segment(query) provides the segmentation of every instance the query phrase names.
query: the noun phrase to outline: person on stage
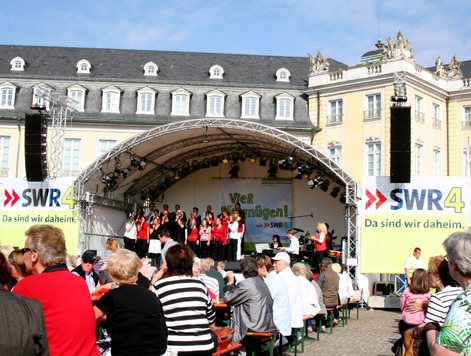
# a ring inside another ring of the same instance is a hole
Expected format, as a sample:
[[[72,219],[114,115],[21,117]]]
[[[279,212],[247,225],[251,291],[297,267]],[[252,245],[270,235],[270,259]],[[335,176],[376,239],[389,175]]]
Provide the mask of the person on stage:
[[[324,257],[326,257],[327,251],[327,228],[324,222],[319,222],[317,226],[317,229],[319,233],[315,236],[311,235],[311,240],[314,241],[315,246],[316,258],[316,266],[315,266],[317,273],[320,273],[320,264],[321,264]]]
[[[295,235],[295,231],[293,230],[288,230],[287,232],[287,236],[290,240],[290,246],[285,248],[286,247],[278,247],[278,250],[282,250],[289,253],[295,257],[297,258],[299,255],[299,241],[297,237]]]

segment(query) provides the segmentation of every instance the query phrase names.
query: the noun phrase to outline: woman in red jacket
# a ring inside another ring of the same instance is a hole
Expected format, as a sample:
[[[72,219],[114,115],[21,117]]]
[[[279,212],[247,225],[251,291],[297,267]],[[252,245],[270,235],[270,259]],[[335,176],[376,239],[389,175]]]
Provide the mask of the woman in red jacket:
[[[148,250],[149,238],[149,232],[150,228],[149,224],[146,223],[146,217],[142,216],[139,223],[136,225],[137,229],[137,238],[136,242],[135,251],[140,258],[145,258]]]
[[[188,235],[185,240],[185,244],[187,244],[192,250],[195,254],[196,255],[198,250],[197,250],[199,242],[199,231],[196,220],[195,218],[191,218],[189,224],[188,230],[187,231],[187,235]]]
[[[213,230],[215,235],[215,243],[214,260],[217,261],[222,261],[224,258],[224,248],[227,243],[227,229],[223,224],[221,218],[217,218],[216,221],[216,225]]]
[[[322,259],[326,256],[327,252],[327,228],[324,222],[319,222],[317,226],[318,234],[319,235],[315,236],[311,235],[311,240],[314,241],[316,254],[316,260],[317,262],[315,267],[317,272],[320,273],[320,264],[322,263]]]

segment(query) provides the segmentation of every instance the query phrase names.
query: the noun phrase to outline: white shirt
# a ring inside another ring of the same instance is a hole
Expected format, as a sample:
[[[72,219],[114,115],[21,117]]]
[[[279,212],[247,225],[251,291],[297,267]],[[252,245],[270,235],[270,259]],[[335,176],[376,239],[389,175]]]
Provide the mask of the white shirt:
[[[297,237],[295,236],[294,235],[291,239],[290,246],[286,248],[285,247],[285,251],[293,254],[299,255],[299,241]]]
[[[155,214],[155,210],[152,211],[148,210],[144,215],[144,216],[146,219],[146,223],[149,224],[150,224],[151,219],[153,218]]]
[[[344,299],[345,298],[350,298],[349,283],[348,277],[343,273],[341,274],[339,274],[339,292],[338,290],[340,300]]]
[[[325,238],[325,233],[321,232],[320,234],[318,243],[323,243]]]
[[[303,318],[304,312],[303,299],[302,288],[301,283],[291,270],[290,267],[286,267],[286,268],[277,274],[282,277],[288,287],[290,304],[291,314],[291,328],[299,328],[303,326]]]
[[[228,233],[230,239],[239,239],[240,234],[237,232],[238,230],[239,225],[237,221],[234,221],[228,225],[228,229],[229,235]]]
[[[315,288],[305,277],[301,276],[297,276],[297,278],[300,282],[302,288],[303,304],[303,316],[309,316],[313,317],[318,314],[320,310],[320,306],[318,300],[318,296]]]
[[[137,234],[137,230],[136,225],[131,223],[132,222],[127,222],[125,226],[124,238],[125,237],[131,239],[135,239]],[[131,229],[128,231],[129,227]]]
[[[287,336],[291,335],[291,311],[289,303],[289,292],[285,282],[282,277],[272,270],[264,280],[268,287],[270,291],[273,301],[273,316],[274,322],[277,327],[282,335]]]
[[[85,280],[87,284],[89,291],[90,294],[93,294],[98,286],[100,286],[100,282],[98,280],[96,286],[92,274],[91,276],[91,272],[89,273],[85,272]],[[78,275],[76,276],[80,276],[78,273],[74,272],[71,273]]]

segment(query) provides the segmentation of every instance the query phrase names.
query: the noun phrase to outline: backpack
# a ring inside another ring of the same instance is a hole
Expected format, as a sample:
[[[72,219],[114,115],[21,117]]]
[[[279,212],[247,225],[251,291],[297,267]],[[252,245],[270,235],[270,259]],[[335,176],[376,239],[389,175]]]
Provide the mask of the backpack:
[[[326,242],[327,250],[332,250],[333,248],[333,244],[332,235],[328,232],[326,235]]]

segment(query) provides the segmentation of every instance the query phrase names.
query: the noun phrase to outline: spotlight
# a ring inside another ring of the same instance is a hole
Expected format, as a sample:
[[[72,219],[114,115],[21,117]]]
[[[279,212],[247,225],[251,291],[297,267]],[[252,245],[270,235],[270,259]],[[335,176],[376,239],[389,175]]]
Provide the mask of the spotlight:
[[[324,184],[324,177],[326,173],[324,172],[308,182],[308,185],[313,186],[309,189],[313,189],[316,187],[320,186]],[[330,182],[329,183],[330,185]]]
[[[303,164],[299,166],[292,172],[295,174],[297,174],[296,179],[308,178],[309,176],[309,171],[310,167],[307,165],[305,164]]]
[[[181,177],[181,176],[178,169],[176,169],[174,175],[175,180],[179,180]]]
[[[116,180],[112,177],[108,175],[104,174],[102,178],[102,183],[106,185],[111,187],[112,186],[116,184],[117,184]]]
[[[209,160],[207,157],[205,160],[204,158],[203,164],[203,168],[209,168],[210,165]]]
[[[277,174],[278,170],[276,166],[270,166],[268,170],[268,178],[276,178],[277,176]]]
[[[294,157],[290,155],[285,158],[279,161],[278,162],[280,169],[288,170],[293,164],[294,162]]]
[[[164,185],[163,185],[162,181],[159,181],[157,184],[157,189],[160,190],[160,191],[164,189]]]
[[[346,194],[344,193],[342,193],[340,198],[339,201],[343,204],[347,203],[346,202]]]
[[[329,180],[325,180],[323,184],[320,187],[320,188],[322,191],[327,192],[327,191],[329,188],[330,182]]]
[[[330,194],[333,198],[337,198],[338,195],[340,191],[340,188],[338,187],[334,187],[331,193]]]
[[[249,160],[251,164],[255,163],[257,157],[254,153],[252,156],[250,156]]]
[[[131,158],[131,165],[138,168],[139,171],[141,171],[145,169],[147,164],[146,163],[146,162],[137,157],[133,155]]]
[[[115,173],[119,174],[117,175],[122,175],[125,179],[129,171],[129,170],[121,165],[122,164],[118,163],[115,166]]]
[[[217,157],[213,157],[211,161],[211,166],[216,167],[218,166],[218,161]]]
[[[240,158],[239,158],[241,162],[244,162],[245,161],[247,156],[247,152],[243,152],[240,156]]]
[[[233,164],[231,170],[229,171],[230,177],[231,178],[238,178],[239,169],[240,169],[239,165],[235,164]]]
[[[268,158],[265,156],[264,156],[260,158],[259,163],[260,166],[266,166]]]
[[[277,165],[275,158],[271,158],[269,162],[269,166],[272,167],[276,167],[276,163]]]
[[[227,155],[225,155],[222,160],[222,163],[227,164],[228,164],[229,160],[228,162],[228,158]]]

